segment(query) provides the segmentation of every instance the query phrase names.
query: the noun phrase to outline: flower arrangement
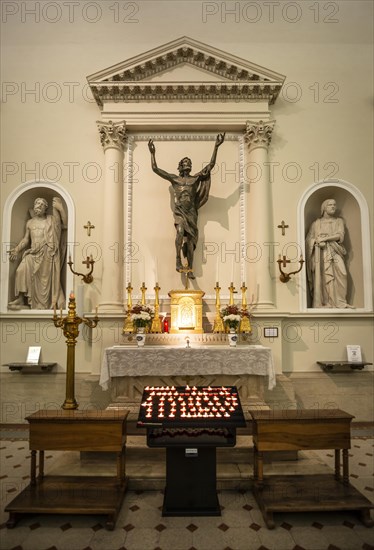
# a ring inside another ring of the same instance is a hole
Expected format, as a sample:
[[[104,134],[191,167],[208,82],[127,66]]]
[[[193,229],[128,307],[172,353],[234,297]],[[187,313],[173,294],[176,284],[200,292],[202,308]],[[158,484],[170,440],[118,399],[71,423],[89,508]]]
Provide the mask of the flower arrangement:
[[[239,326],[241,319],[246,316],[249,317],[249,313],[245,308],[244,310],[235,305],[229,305],[221,309],[221,316],[225,325],[232,329],[236,330]]]
[[[151,323],[155,313],[154,307],[149,305],[137,304],[130,309],[131,320],[135,328],[141,328],[148,327]]]

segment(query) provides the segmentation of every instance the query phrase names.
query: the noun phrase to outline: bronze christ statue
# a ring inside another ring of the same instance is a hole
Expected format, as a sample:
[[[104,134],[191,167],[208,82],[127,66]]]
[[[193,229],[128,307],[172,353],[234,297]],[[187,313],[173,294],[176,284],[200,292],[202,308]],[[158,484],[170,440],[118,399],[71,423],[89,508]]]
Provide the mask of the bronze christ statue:
[[[198,239],[198,229],[197,225],[198,215],[198,209],[206,203],[208,199],[211,181],[210,173],[215,165],[218,148],[224,141],[225,137],[224,132],[217,135],[211,161],[201,171],[193,175],[189,175],[192,169],[192,161],[187,157],[182,158],[178,166],[179,175],[171,174],[157,167],[155,155],[155,147],[153,140],[149,140],[148,146],[151,154],[152,169],[156,174],[170,182],[172,184],[174,196],[174,205],[173,212],[176,231],[175,247],[176,249],[176,270],[181,273],[186,267],[190,270],[187,274],[189,278],[194,279],[193,268],[193,260],[194,252]],[[187,266],[182,265],[182,257],[187,260]]]

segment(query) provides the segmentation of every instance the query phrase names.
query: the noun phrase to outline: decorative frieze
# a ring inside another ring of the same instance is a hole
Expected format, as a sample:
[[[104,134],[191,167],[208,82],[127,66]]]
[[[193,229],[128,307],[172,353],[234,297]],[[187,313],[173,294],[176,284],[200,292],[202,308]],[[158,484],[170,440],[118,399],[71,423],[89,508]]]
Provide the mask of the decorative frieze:
[[[166,101],[177,100],[181,101],[202,100],[206,101],[210,100],[233,101],[266,100],[271,104],[274,102],[279,92],[281,85],[275,82],[257,82],[252,84],[240,82],[231,83],[221,82],[204,82],[184,83],[168,82],[158,83],[142,81],[138,83],[130,82],[131,83],[122,82],[102,83],[96,82],[91,85],[92,92],[98,104],[102,105],[107,101],[123,102],[140,101]]]

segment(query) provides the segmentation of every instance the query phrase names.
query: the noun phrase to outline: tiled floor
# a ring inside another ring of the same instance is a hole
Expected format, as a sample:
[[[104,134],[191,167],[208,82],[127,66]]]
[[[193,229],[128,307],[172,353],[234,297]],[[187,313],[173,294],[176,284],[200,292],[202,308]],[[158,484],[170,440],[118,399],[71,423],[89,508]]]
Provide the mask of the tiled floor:
[[[367,550],[374,549],[374,528],[366,528],[354,513],[299,513],[275,514],[276,529],[268,530],[250,489],[251,467],[248,463],[248,441],[241,441],[237,451],[231,454],[219,453],[218,476],[220,486],[219,497],[222,513],[221,517],[162,517],[161,512],[163,497],[161,488],[164,482],[164,462],[162,454],[148,457],[146,462],[140,458],[136,442],[130,438],[128,452],[128,473],[132,481],[126,494],[114,531],[105,530],[103,516],[36,515],[23,517],[14,529],[7,529],[5,525],[8,516],[4,511],[5,505],[29,483],[30,454],[27,440],[11,439],[15,434],[8,432],[8,439],[0,441],[1,453],[1,515],[0,550],[218,550]],[[374,496],[373,458],[374,448],[374,438],[356,437],[352,439],[350,458],[351,482],[371,501]],[[333,466],[333,451],[315,451],[308,453],[301,453],[298,462],[272,462],[266,465],[266,473],[296,473],[305,470],[309,473],[329,472]],[[80,471],[82,461],[62,453],[46,452],[46,472]],[[103,472],[103,463],[96,460],[88,460],[84,466],[87,473]],[[141,485],[143,476],[156,490],[133,490]],[[108,461],[104,469],[109,469],[113,466]],[[229,489],[230,481],[238,490]]]

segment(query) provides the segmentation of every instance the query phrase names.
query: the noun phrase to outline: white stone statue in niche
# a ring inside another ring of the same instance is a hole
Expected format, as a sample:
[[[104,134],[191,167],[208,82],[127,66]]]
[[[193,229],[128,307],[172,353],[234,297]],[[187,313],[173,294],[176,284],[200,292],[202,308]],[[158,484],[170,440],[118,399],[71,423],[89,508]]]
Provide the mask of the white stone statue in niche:
[[[17,260],[20,252],[26,248],[22,256],[22,260],[17,268],[15,278],[15,299],[8,304],[8,309],[23,309],[31,307],[33,309],[48,309],[65,307],[65,298],[61,283],[61,270],[66,250],[66,240],[67,214],[60,198],[54,197],[52,201],[52,215],[47,215],[48,203],[44,198],[35,198],[31,219],[27,221],[25,235],[15,248],[9,251],[11,261]]]
[[[343,244],[345,231],[343,219],[335,216],[336,210],[336,200],[328,199],[321,204],[321,216],[312,223],[306,238],[307,275],[313,308],[345,308],[352,307],[347,302],[347,272],[344,258],[346,254],[346,250]]]

